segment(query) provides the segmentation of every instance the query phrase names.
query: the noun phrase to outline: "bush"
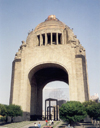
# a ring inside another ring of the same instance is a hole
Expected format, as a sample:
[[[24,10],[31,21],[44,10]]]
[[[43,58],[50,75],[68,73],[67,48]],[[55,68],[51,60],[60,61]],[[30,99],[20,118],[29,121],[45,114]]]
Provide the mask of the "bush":
[[[93,105],[98,104],[94,101],[90,100],[91,101],[86,101],[82,103],[85,108],[87,108],[89,106],[95,104]]]
[[[89,105],[86,109],[87,113],[88,113],[89,117],[97,120],[100,120],[100,103],[96,103],[96,104]]]
[[[0,115],[5,116],[7,115],[7,111],[5,106],[6,105],[0,104]]]
[[[60,118],[65,121],[66,121],[71,124],[73,122],[78,122],[84,119],[87,115],[86,110],[85,112],[85,108],[80,102],[76,101],[70,101],[68,102],[64,104],[63,103],[59,110],[60,112]]]
[[[12,105],[14,104],[10,105],[6,105],[0,104],[0,112],[1,118],[0,116],[0,121],[6,121],[6,123],[9,115],[11,118],[12,123],[13,121],[13,117],[22,116],[23,111],[22,111],[21,107],[17,105]],[[5,117],[4,118],[4,116],[5,116]]]
[[[6,117],[0,117],[0,122],[6,121]]]
[[[22,116],[23,111],[22,110],[20,106],[12,104],[13,105],[9,105],[8,107],[8,111],[7,109],[8,116],[12,117],[11,118],[11,122],[13,122],[13,117]]]

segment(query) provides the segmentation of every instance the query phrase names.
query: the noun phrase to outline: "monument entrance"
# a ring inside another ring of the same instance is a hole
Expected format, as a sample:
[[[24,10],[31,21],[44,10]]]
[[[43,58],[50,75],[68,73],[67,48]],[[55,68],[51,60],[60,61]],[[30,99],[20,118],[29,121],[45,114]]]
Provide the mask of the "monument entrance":
[[[28,35],[26,42],[22,41],[22,44],[19,49],[15,56],[15,58],[13,62],[12,71],[11,91],[10,100],[10,104],[14,104],[19,105],[22,107],[23,111],[23,120],[30,120],[30,116],[32,118],[41,118],[42,116],[42,90],[45,85],[50,82],[53,81],[57,80],[66,82],[69,86],[70,100],[79,101],[81,102],[90,100],[89,99],[89,90],[88,81],[87,70],[86,57],[85,50],[71,29],[66,25],[59,20],[57,19],[55,15],[50,15],[45,21],[41,23],[36,27],[34,31],[32,30]]]

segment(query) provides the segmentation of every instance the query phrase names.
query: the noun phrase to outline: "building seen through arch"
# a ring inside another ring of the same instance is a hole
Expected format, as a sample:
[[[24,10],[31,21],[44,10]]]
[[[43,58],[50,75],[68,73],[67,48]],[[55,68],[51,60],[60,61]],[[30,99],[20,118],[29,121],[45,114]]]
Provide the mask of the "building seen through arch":
[[[49,82],[58,80],[67,83],[69,86],[69,90],[70,100],[78,101],[82,102],[90,100],[89,99],[89,88],[88,84],[87,67],[86,57],[85,50],[76,36],[70,28],[59,20],[57,19],[55,15],[50,15],[45,21],[41,23],[33,30],[29,33],[28,34],[26,41],[22,41],[22,45],[20,47],[18,51],[15,55],[15,58],[13,62],[12,69],[11,91],[10,100],[10,104],[14,104],[19,105],[22,107],[23,111],[23,120],[30,120],[31,117],[35,117],[39,118],[42,117],[42,91],[44,86]]]
[[[43,89],[43,94],[42,92],[43,96],[42,105],[43,106],[42,111],[42,116],[44,120],[44,117],[49,120],[49,119],[58,120],[59,120],[59,106],[60,108],[62,104],[67,102],[68,100],[69,102],[69,85],[64,82],[58,81],[53,81],[55,82],[51,82],[46,85]]]

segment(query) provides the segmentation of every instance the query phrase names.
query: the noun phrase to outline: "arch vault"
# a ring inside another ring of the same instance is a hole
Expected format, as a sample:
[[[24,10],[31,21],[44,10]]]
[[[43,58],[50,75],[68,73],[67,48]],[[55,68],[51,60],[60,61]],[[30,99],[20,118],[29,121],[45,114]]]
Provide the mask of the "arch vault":
[[[60,21],[54,16],[56,15],[50,15],[45,21],[41,23],[36,27],[34,31],[32,30],[28,35],[26,42],[22,41],[22,44],[19,49],[15,56],[15,58],[13,62],[12,70],[11,91],[10,100],[10,104],[14,104],[19,105],[21,106],[24,112],[23,115],[23,119],[25,120],[29,120],[31,115],[32,116],[41,116],[42,114],[42,90],[45,85],[49,82],[53,81],[58,80],[66,82],[69,86],[70,100],[79,101],[81,102],[90,100],[89,99],[89,88],[88,83],[87,70],[86,57],[85,50],[76,37],[71,29],[66,25]]]

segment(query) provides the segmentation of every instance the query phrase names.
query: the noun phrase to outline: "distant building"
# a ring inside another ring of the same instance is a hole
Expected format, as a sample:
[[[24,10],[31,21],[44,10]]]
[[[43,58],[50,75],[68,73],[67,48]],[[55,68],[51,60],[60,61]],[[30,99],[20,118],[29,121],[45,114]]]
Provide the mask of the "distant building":
[[[58,104],[60,108],[62,104],[66,103],[66,100],[60,100],[59,99]]]
[[[100,102],[98,93],[96,93],[90,97],[91,100],[97,102],[97,103]]]

